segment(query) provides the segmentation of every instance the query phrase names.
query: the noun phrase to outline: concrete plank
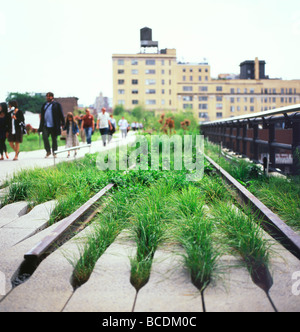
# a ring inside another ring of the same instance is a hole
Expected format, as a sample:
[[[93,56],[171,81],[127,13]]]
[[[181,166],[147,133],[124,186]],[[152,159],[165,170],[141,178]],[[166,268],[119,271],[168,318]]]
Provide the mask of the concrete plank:
[[[72,258],[77,259],[79,256],[78,248],[90,230],[90,226],[85,229],[71,240],[67,242],[60,248],[55,251],[42,261],[28,281],[12,289],[10,293],[0,302],[0,312],[61,312],[73,293],[73,288],[70,281],[73,271],[73,267],[67,258]]]
[[[158,249],[155,253],[151,271],[151,274],[148,282],[138,293],[134,312],[202,312],[202,304],[200,292],[198,290],[191,282],[191,277],[183,267],[180,256],[169,251]]]
[[[26,214],[28,207],[28,202],[22,201],[20,202],[13,203],[5,206],[0,210],[0,228],[10,223],[16,219]]]
[[[55,206],[56,202],[54,200],[39,205],[32,209],[28,214],[24,215],[5,225],[0,229],[0,251],[6,250],[8,248],[40,231],[48,226],[48,222],[50,218],[51,213]]]
[[[206,288],[204,292],[204,299],[207,312],[274,312],[273,308],[264,291],[253,283],[247,269],[241,266],[241,262],[236,258],[232,256],[228,255],[220,257],[218,269],[220,273],[218,275],[217,279]]]
[[[64,310],[66,312],[131,312],[136,293],[135,289],[130,282],[130,258],[136,250],[136,246],[129,239],[126,231],[123,231],[99,259],[96,264],[94,269],[88,281],[76,290]]]

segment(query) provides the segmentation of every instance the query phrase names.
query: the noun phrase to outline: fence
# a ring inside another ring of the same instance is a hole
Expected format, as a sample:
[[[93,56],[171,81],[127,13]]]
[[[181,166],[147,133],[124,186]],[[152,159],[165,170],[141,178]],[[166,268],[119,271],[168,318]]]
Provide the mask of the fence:
[[[209,140],[231,150],[267,167],[271,170],[279,170],[287,174],[300,174],[300,104],[295,105],[249,115],[234,117],[210,122],[202,123],[200,127],[201,133]]]

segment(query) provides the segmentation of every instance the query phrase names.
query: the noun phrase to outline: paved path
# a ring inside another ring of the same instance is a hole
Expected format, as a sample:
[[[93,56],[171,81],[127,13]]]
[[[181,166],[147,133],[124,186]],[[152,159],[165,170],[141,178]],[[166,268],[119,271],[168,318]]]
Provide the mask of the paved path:
[[[46,153],[44,149],[28,152],[20,152],[18,161],[13,161],[15,153],[13,152],[9,154],[9,160],[6,159],[0,162],[0,185],[7,179],[11,177],[16,173],[24,169],[39,167],[49,167],[54,165],[54,159],[52,155],[47,158],[45,158]],[[122,145],[133,141],[135,136],[133,132],[129,132],[129,133],[126,139],[120,139],[120,133],[115,134],[110,144],[105,147],[104,148],[101,139],[92,143],[91,148],[83,148],[77,151],[77,158],[81,158],[87,153],[94,153],[110,149],[116,144]],[[71,157],[67,160],[67,152],[58,154],[55,160],[55,164],[65,161],[70,160],[74,160],[74,153],[75,152],[71,151]],[[66,148],[63,146],[58,148],[58,151],[64,150]],[[81,146],[87,144],[80,143]],[[22,151],[22,145],[21,148]]]

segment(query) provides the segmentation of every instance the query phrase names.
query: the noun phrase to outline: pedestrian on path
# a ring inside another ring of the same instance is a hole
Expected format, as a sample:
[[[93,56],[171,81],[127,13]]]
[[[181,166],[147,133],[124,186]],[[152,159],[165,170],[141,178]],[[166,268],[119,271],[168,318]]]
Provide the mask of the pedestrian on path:
[[[86,136],[85,131],[86,130],[82,129],[82,123],[83,119],[82,121],[84,115],[82,113],[79,117],[78,115],[78,121],[77,119],[78,126],[80,130],[80,136],[82,143],[86,143]]]
[[[103,107],[101,111],[98,115],[97,122],[97,128],[98,130],[99,128],[103,143],[103,146],[106,146],[109,130],[112,130],[112,126],[110,120],[109,115],[106,111],[106,108]]]
[[[23,141],[23,135],[25,128],[25,119],[22,111],[18,108],[18,104],[17,101],[10,101],[9,103],[8,114],[8,141],[11,147],[15,152],[15,156],[13,160],[15,161],[19,159],[18,158],[20,151],[20,145]]]
[[[108,142],[110,142],[112,138],[114,133],[115,133],[116,129],[116,120],[114,119],[112,113],[110,116],[110,122],[112,126],[112,128],[113,129],[109,130],[109,133]]]
[[[0,160],[4,160],[4,152],[7,159],[9,159],[9,157],[7,151],[6,143],[5,142],[7,138],[8,134],[8,119],[7,108],[7,104],[3,102],[3,103],[0,104]]]
[[[58,150],[57,138],[61,133],[61,127],[65,127],[65,121],[61,105],[54,100],[54,95],[51,91],[46,94],[46,103],[43,104],[41,109],[40,124],[38,131],[42,132],[44,144],[44,147],[46,151],[46,158],[50,156],[51,152],[49,140],[49,135],[51,135],[52,141],[52,152],[54,157],[56,157],[54,152]]]
[[[66,142],[66,148],[70,148],[74,147],[79,146],[79,142],[78,138],[79,134],[79,129],[76,121],[73,115],[70,111],[67,115],[66,120],[66,125],[64,129],[65,130],[67,131]],[[74,158],[77,154],[77,150],[75,150],[74,154]],[[70,156],[70,151],[68,151],[68,155],[67,158],[71,157]]]
[[[119,120],[118,125],[120,129],[122,134],[122,138],[126,138],[127,137],[128,129],[128,123],[126,119],[125,119],[123,115],[122,117],[123,118]]]
[[[93,115],[90,114],[90,110],[88,108],[85,110],[86,114],[82,117],[81,129],[85,131],[85,133],[87,144],[91,144],[91,138],[93,133],[95,129],[95,123]]]

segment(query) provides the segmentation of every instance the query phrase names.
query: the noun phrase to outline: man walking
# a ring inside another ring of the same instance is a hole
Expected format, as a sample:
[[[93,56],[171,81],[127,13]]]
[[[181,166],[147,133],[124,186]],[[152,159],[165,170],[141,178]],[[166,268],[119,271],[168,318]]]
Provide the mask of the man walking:
[[[118,124],[122,134],[122,138],[126,138],[127,137],[128,127],[129,126],[127,121],[124,117],[124,116],[121,117],[123,118],[119,120]]]
[[[88,108],[85,110],[86,112],[85,116],[83,116],[81,126],[81,130],[83,131],[84,129],[85,133],[87,144],[91,144],[92,140],[92,135],[94,131],[95,127],[94,116],[91,114],[89,109]]]
[[[102,108],[101,112],[98,114],[97,123],[97,129],[100,129],[100,133],[102,137],[103,145],[106,146],[107,137],[109,133],[109,130],[112,130],[112,125],[110,121],[109,115],[106,111],[106,108]]]
[[[39,132],[42,132],[45,150],[46,150],[46,154],[45,158],[49,157],[51,154],[49,139],[49,135],[51,135],[52,143],[52,152],[55,158],[57,156],[53,153],[58,149],[57,141],[57,137],[61,134],[61,127],[65,127],[65,121],[61,105],[58,102],[54,101],[54,95],[51,91],[46,94],[46,103],[44,103],[41,109],[40,120]]]

